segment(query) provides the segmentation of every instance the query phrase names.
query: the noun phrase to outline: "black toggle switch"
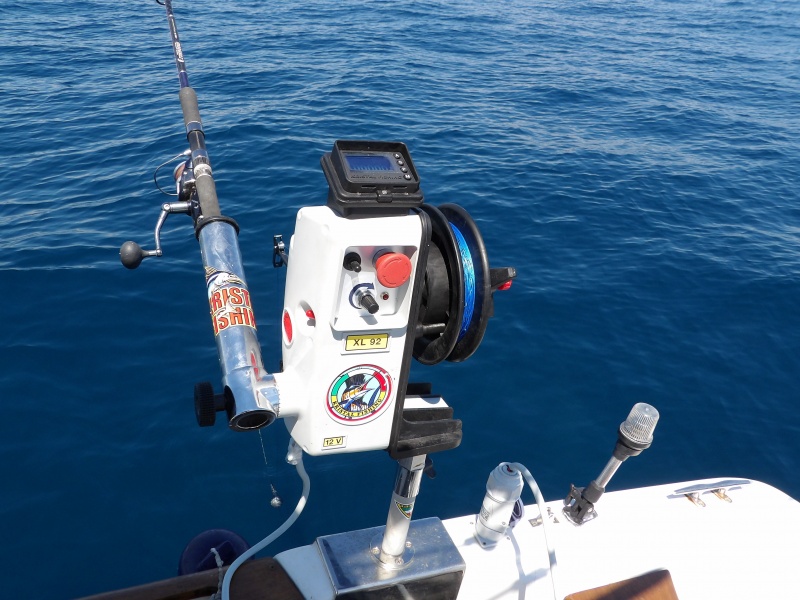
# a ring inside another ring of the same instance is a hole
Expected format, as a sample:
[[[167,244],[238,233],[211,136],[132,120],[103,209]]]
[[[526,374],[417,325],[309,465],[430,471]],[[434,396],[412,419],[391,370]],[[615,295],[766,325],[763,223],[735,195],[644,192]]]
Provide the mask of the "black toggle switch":
[[[343,265],[345,269],[358,273],[362,271],[361,264],[361,259],[360,255],[354,252],[349,252],[351,253],[346,254],[344,258]]]

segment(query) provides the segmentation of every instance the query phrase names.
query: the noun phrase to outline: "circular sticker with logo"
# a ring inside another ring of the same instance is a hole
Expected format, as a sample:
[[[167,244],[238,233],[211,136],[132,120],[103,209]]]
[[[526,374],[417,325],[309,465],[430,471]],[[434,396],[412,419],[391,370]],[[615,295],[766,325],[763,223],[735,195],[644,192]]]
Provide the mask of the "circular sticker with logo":
[[[391,393],[391,378],[388,372],[376,365],[359,365],[346,370],[338,376],[329,388],[327,403],[330,416],[336,421],[346,424],[360,424],[375,418],[387,404]]]

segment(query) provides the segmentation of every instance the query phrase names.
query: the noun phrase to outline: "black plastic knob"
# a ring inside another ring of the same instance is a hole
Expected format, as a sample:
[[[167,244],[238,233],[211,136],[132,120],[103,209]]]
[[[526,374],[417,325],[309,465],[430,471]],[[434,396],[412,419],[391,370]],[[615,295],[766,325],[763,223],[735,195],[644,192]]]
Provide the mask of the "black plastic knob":
[[[135,269],[140,265],[145,255],[145,253],[137,243],[132,241],[127,241],[120,247],[120,258],[123,265],[124,266],[129,269]]]
[[[360,302],[361,306],[365,309],[371,314],[375,314],[379,310],[379,306],[377,302],[372,295],[368,293],[364,293],[360,298]]]
[[[208,382],[202,382],[195,385],[194,390],[194,395],[195,413],[198,424],[201,427],[213,426],[215,424],[216,410],[215,396],[212,384]]]

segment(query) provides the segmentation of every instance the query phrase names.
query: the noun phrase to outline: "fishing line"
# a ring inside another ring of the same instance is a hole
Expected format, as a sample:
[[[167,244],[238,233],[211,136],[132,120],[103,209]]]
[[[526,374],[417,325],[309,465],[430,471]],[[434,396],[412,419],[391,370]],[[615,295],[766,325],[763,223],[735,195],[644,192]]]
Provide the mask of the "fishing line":
[[[464,288],[465,293],[464,302],[464,311],[461,326],[458,337],[459,342],[463,338],[470,326],[474,310],[475,298],[475,274],[473,260],[467,243],[463,235],[451,221],[449,224],[455,236],[460,254],[464,273]]]
[[[272,494],[272,498],[270,504],[273,508],[278,508],[282,505],[282,501],[278,494],[269,474],[269,467],[261,429],[257,430],[261,444],[262,454],[265,464],[265,473]]]

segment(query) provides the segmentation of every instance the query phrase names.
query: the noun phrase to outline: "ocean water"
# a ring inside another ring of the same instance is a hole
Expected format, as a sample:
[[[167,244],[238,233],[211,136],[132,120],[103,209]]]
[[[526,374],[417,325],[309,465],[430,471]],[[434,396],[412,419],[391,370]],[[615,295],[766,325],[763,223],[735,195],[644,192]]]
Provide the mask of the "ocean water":
[[[800,498],[800,230],[799,3],[795,1],[521,1],[287,2],[176,0],[175,11],[191,81],[198,94],[222,209],[241,224],[240,240],[267,367],[276,369],[280,358],[279,325],[285,272],[271,267],[272,234],[291,235],[298,207],[324,203],[327,188],[318,161],[336,139],[397,139],[409,144],[429,203],[457,202],[479,222],[493,266],[514,265],[520,274],[509,291],[501,293],[483,345],[467,363],[412,367],[412,379],[431,381],[464,422],[462,446],[434,457],[438,478],[424,481],[414,515],[449,517],[478,511],[489,470],[505,459],[525,463],[551,500],[594,478],[610,456],[618,426],[636,401],[650,402],[662,413],[652,448],[621,467],[609,490],[726,475],[759,479]],[[172,215],[163,231],[164,256],[129,272],[119,264],[118,247],[130,238],[149,248],[162,197],[151,183],[154,168],[186,147],[166,18],[156,2],[3,1],[0,11],[0,289],[3,302],[0,359],[0,573],[6,598],[72,598],[173,576],[184,544],[205,528],[230,527],[254,544],[285,520],[299,496],[300,482],[283,460],[289,437],[280,421],[259,435],[196,427],[191,401],[195,381],[220,380],[198,248],[188,218]],[[309,543],[318,535],[384,523],[396,467],[383,452],[306,459],[312,483],[309,505],[297,523],[269,552]],[[270,507],[272,484],[284,501],[280,510]]]

